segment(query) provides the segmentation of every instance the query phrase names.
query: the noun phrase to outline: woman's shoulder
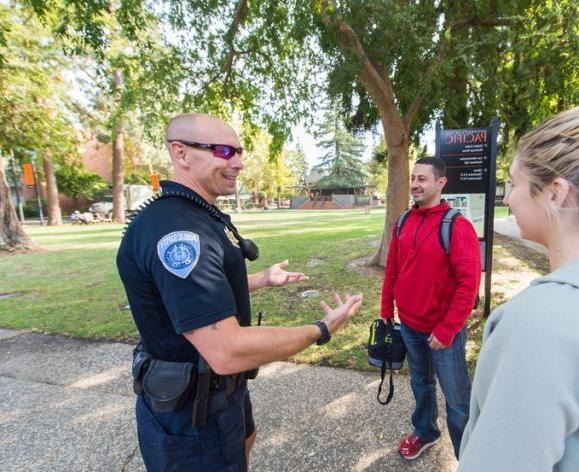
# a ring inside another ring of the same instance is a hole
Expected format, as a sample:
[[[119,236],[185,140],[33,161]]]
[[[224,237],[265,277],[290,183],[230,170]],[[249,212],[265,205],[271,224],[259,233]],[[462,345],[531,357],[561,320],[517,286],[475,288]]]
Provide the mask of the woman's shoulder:
[[[500,327],[511,335],[524,337],[540,335],[544,337],[552,337],[557,338],[571,334],[579,342],[579,312],[575,309],[579,304],[579,286],[551,281],[545,277],[541,283],[533,283],[528,287],[510,300],[493,311],[487,323],[485,331],[485,337],[489,336]]]

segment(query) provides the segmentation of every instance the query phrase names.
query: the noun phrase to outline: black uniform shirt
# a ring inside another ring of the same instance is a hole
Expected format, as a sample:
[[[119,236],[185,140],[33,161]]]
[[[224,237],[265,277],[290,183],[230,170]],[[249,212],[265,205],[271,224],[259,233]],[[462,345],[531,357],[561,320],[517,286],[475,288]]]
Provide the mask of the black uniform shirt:
[[[214,217],[206,209],[190,200],[202,198],[190,189],[173,181],[162,181],[162,196],[178,194],[182,196],[157,199],[138,214],[128,227],[117,254],[117,266],[126,291],[131,310],[145,350],[157,358],[174,362],[195,361],[199,354],[182,334],[234,315],[242,326],[250,325],[250,305],[247,273],[244,258],[235,238],[225,224]],[[230,223],[230,217],[218,211],[222,218]]]

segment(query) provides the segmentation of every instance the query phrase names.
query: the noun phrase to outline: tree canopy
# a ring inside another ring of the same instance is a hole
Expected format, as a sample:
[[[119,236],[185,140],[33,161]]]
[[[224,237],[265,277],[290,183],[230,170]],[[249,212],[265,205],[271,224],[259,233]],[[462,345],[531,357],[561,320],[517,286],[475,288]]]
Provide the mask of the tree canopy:
[[[58,158],[77,153],[78,142],[69,111],[67,89],[69,85],[62,73],[64,59],[50,33],[32,17],[27,16],[17,9],[10,8],[0,5],[0,22],[4,41],[0,46],[0,147],[5,153],[11,150],[31,151],[40,153],[49,152]]]
[[[140,0],[99,1],[33,0],[28,2],[41,18],[52,19],[55,32],[67,39],[71,50],[89,48],[96,58],[105,58],[110,71],[122,71],[122,82],[116,81],[118,110],[135,107],[152,135],[175,110],[205,111],[229,119],[238,112],[244,124],[246,146],[257,134],[258,127],[264,127],[271,136],[270,157],[279,153],[293,123],[316,115],[315,97],[326,94],[337,102],[349,128],[370,130],[381,124],[388,152],[387,208],[384,240],[376,262],[384,262],[391,226],[408,202],[409,150],[433,119],[441,119],[445,127],[486,126],[495,114],[502,120],[501,150],[507,157],[514,141],[548,115],[578,104],[578,4],[572,0],[549,2],[537,0],[412,1],[384,0],[273,0],[266,2],[211,0],[167,0],[151,3]]]

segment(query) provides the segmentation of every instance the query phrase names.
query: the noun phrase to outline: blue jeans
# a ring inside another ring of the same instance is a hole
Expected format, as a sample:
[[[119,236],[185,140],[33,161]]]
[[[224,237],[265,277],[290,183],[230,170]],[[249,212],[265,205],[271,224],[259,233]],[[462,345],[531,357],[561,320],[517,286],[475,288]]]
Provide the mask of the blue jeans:
[[[458,459],[461,439],[469,417],[471,382],[467,367],[465,356],[465,347],[467,336],[466,327],[457,333],[450,347],[442,350],[434,350],[429,347],[428,339],[431,334],[416,331],[402,323],[401,330],[402,337],[406,346],[409,365],[411,384],[416,403],[412,418],[415,434],[425,442],[435,441],[441,434],[437,424],[438,410],[436,396],[436,385],[435,374],[438,379],[446,401],[447,423],[456,458]]]

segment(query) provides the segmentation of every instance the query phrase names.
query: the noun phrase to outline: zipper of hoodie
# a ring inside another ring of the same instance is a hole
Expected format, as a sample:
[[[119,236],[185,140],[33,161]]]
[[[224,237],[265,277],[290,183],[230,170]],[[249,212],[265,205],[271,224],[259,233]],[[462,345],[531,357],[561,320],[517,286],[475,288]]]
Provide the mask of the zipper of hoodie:
[[[416,246],[416,242],[418,233],[425,220],[427,215],[425,214],[424,214],[415,232],[413,244],[413,247],[415,250]]]

